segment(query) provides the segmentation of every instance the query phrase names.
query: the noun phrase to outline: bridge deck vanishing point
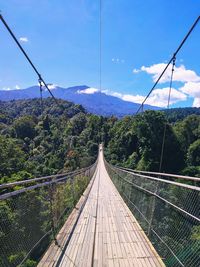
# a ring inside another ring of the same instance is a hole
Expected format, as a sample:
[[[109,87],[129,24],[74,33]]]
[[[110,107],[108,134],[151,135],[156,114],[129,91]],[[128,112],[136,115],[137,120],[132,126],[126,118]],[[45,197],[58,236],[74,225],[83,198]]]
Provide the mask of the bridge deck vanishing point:
[[[87,200],[68,244],[64,251],[59,250],[59,247],[55,253],[55,245],[50,247],[39,264],[38,266],[58,266],[62,267],[75,266],[112,266],[116,267],[120,266],[131,266],[144,267],[165,266],[161,259],[155,250],[133,215],[117,191],[106,170],[103,159],[103,153],[100,147],[100,150],[97,168],[93,180],[90,184],[91,188]],[[68,218],[66,224],[59,234],[63,236],[65,232],[68,233],[64,228],[69,228],[71,218]]]

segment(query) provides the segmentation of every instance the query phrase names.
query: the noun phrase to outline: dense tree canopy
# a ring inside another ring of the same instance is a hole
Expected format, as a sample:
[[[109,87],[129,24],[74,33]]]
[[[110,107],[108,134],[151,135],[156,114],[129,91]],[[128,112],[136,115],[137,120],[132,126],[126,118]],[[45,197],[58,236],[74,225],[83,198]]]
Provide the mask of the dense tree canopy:
[[[140,170],[159,171],[162,146],[164,140],[163,160],[161,171],[171,173],[175,173],[200,177],[200,117],[197,113],[193,114],[185,112],[180,117],[176,112],[150,111],[134,116],[128,116],[119,120],[114,117],[107,118],[86,113],[82,107],[59,99],[62,108],[58,107],[51,98],[44,100],[44,109],[41,114],[40,99],[0,102],[0,184],[33,178],[41,176],[70,171],[91,165],[97,158],[99,143],[104,143],[105,158],[113,164]],[[47,191],[42,189],[43,198],[37,196],[37,192],[30,191],[27,195],[23,195],[17,210],[12,210],[10,205],[2,200],[0,204],[0,216],[4,226],[4,220],[11,222],[6,225],[6,230],[0,232],[2,238],[1,245],[5,246],[7,237],[13,239],[13,232],[17,233],[20,226],[25,241],[27,238],[25,225],[32,228],[28,231],[35,234],[37,228],[43,234],[48,224],[48,208],[49,204],[46,200]],[[9,257],[0,256],[0,265],[6,262],[14,264],[25,252],[15,253],[15,249],[6,248]],[[69,182],[66,187],[67,202],[72,209],[73,199],[69,193],[73,191]],[[81,192],[77,197],[77,202],[85,187],[83,178],[74,185]],[[192,228],[192,239],[197,239],[199,235],[199,228]],[[37,266],[36,260],[29,260],[22,266]],[[166,225],[161,225],[161,228],[168,227],[169,223],[176,225],[173,221],[169,222],[166,214]],[[22,216],[24,204],[29,203],[26,209],[26,219]],[[176,197],[175,192],[170,192],[172,197]],[[17,247],[17,236],[13,247]],[[163,139],[164,129],[166,129],[165,139]],[[44,205],[44,209],[36,208]],[[58,206],[63,202],[59,200]],[[4,232],[11,234],[6,236]],[[14,231],[10,231],[11,226]],[[34,259],[38,259],[37,254]]]
[[[164,129],[166,124],[166,131],[162,171],[167,172],[177,172],[181,170],[184,165],[184,159],[180,144],[176,135],[171,125],[167,122],[163,112],[147,111],[144,114],[133,117],[127,117],[117,122],[111,130],[111,140],[107,150],[109,158],[113,164],[120,163],[131,168],[136,168],[142,170],[159,171],[161,151],[163,139]]]
[[[195,114],[191,114],[191,109],[188,109],[189,116],[186,116],[187,112],[182,110],[182,121],[176,111],[165,113],[161,111],[147,111],[136,116],[127,116],[120,120],[114,117],[106,118],[99,116],[89,114],[79,105],[75,105],[67,101],[59,100],[63,108],[58,107],[50,98],[44,100],[44,109],[42,115],[39,99],[4,102],[0,102],[0,158],[1,182],[24,179],[35,176],[47,175],[65,171],[70,171],[79,168],[87,166],[94,162],[97,156],[99,142],[104,143],[106,157],[111,163],[136,169],[155,171],[159,170],[161,150],[163,139],[164,128],[166,127],[166,132],[163,161],[161,170],[165,172],[199,175],[200,169],[199,155],[200,125],[200,117],[196,109]],[[170,117],[173,123],[167,121]]]

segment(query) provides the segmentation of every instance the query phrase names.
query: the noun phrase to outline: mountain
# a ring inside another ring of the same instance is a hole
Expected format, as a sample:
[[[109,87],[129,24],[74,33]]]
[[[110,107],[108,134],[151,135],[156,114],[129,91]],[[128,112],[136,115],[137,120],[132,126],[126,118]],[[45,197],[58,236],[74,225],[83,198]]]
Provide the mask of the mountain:
[[[66,100],[82,105],[88,112],[93,113],[98,115],[109,116],[113,115],[118,117],[122,117],[126,115],[130,115],[135,113],[138,109],[140,105],[139,104],[126,101],[114,96],[108,95],[98,90],[84,85],[66,88],[57,87],[49,85],[55,97]],[[21,99],[25,99],[40,98],[39,86],[33,86],[26,89],[10,90],[0,90],[0,100],[5,101]],[[144,105],[144,110],[151,109],[156,110],[160,108],[155,107],[148,105]],[[43,97],[45,98],[50,96],[49,92],[45,89],[43,92]]]

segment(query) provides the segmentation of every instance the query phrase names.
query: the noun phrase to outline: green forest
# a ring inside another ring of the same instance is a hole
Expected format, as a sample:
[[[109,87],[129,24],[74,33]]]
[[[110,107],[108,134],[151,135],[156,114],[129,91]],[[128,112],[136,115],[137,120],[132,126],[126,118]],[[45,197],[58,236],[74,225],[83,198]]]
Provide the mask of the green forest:
[[[88,114],[82,106],[73,104],[59,99],[60,107],[50,98],[43,100],[43,109],[42,111],[39,99],[11,101],[9,102],[0,102],[0,184],[47,175],[75,170],[81,168],[88,166],[96,160],[98,149],[98,145],[101,141],[104,143],[106,159],[112,164],[139,170],[159,171],[159,165],[164,128],[166,123],[166,133],[162,171],[164,172],[195,176],[200,177],[200,112],[198,108],[172,109],[168,111],[147,111],[141,114],[134,116],[128,116],[121,119],[114,117],[105,117]]]
[[[174,173],[200,177],[200,110],[195,108],[181,109],[174,109],[166,111],[147,111],[135,116],[128,116],[121,119],[114,117],[105,117],[88,114],[83,107],[63,100],[58,100],[59,107],[52,98],[43,99],[42,107],[39,99],[0,102],[0,184],[30,179],[31,178],[68,172],[89,166],[96,161],[99,143],[104,143],[105,158],[111,164],[139,170],[159,171],[159,167],[164,128],[166,127],[165,145],[162,168],[162,172]],[[20,266],[27,267],[35,266],[47,247],[53,239],[53,231],[58,231],[74,207],[89,182],[91,171],[88,176],[87,169],[82,176],[76,175],[62,183],[50,187],[46,186],[17,195],[0,202],[0,233],[1,241],[0,266],[17,266],[36,242],[50,232],[40,245],[34,249],[29,259]],[[191,225],[187,237],[184,241],[196,242],[199,237],[191,239],[189,235],[199,235],[199,230]],[[171,216],[165,213],[166,209],[162,208],[164,221]],[[146,195],[142,200],[143,205],[150,201]],[[130,187],[122,189],[118,188],[120,192],[128,191]],[[163,224],[156,220],[156,224],[163,229]],[[27,248],[22,246],[27,243],[27,236],[29,236]],[[174,219],[166,225],[173,225]],[[173,201],[177,200],[173,193],[172,195]],[[20,233],[20,246],[17,244]],[[21,189],[22,187],[17,186],[13,189]]]

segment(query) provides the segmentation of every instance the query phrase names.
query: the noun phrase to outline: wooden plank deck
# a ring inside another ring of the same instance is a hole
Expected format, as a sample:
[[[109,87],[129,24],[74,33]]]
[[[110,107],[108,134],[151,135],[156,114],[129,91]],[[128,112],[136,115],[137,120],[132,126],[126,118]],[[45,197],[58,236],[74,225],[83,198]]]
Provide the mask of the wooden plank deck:
[[[99,160],[93,184],[86,203],[74,231],[71,239],[59,263],[59,267],[77,266],[81,266],[85,267],[94,266],[98,267],[103,266],[124,267],[128,266],[147,267],[165,266],[136,220],[123,200],[112,182],[105,168],[102,151],[100,151]],[[45,259],[41,262],[39,266],[58,266],[56,258],[59,259],[59,254],[51,261],[45,262]],[[51,253],[47,253],[47,255],[51,255]]]

